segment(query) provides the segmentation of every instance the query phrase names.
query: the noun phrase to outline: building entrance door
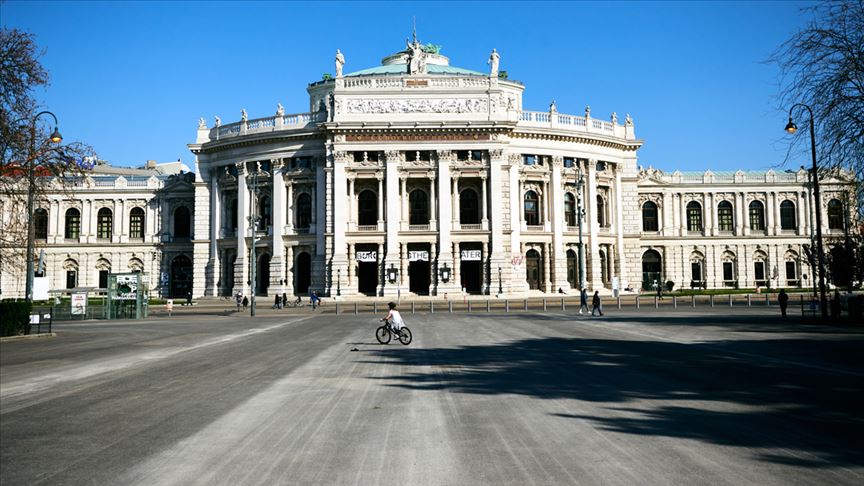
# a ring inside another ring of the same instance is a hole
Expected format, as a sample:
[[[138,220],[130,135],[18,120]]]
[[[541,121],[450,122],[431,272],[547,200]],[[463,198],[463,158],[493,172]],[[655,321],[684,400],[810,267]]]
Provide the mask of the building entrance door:
[[[462,261],[460,267],[461,280],[462,286],[468,293],[475,294],[481,293],[482,287],[482,262],[478,261]]]
[[[378,266],[376,262],[358,262],[357,266],[358,290],[361,293],[370,296],[375,296],[378,284]]]
[[[193,273],[192,261],[184,255],[180,255],[173,259],[171,265],[171,275],[170,298],[186,298],[192,289]]]
[[[526,255],[526,278],[530,290],[540,290],[540,254],[535,250],[529,250]]]
[[[309,293],[309,289],[311,282],[311,257],[309,253],[302,252],[297,255],[295,265],[295,276],[296,280],[295,287],[295,295],[304,295]]]
[[[409,263],[408,271],[409,275],[409,291],[418,295],[429,295],[430,277],[430,263],[427,261],[413,261]]]

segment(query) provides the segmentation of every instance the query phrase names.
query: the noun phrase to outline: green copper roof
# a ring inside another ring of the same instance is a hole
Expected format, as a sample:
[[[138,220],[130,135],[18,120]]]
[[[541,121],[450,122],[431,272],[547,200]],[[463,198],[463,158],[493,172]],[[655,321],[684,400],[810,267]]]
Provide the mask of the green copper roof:
[[[398,75],[407,74],[407,64],[389,64],[366,69],[346,74],[345,77],[357,76],[380,75]],[[487,76],[486,74],[466,69],[450,66],[431,64],[427,64],[426,68],[428,74],[464,75]]]

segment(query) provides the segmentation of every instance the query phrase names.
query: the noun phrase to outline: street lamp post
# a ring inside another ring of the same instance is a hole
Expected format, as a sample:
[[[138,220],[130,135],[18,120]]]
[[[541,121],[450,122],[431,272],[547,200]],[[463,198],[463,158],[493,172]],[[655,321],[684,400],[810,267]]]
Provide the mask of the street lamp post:
[[[811,142],[812,174],[813,188],[815,202],[816,228],[816,240],[819,277],[820,303],[822,318],[828,318],[827,299],[825,281],[825,265],[824,252],[822,240],[822,215],[818,168],[816,156],[815,139],[815,122],[812,110],[808,105],[801,103],[797,103],[790,108],[789,113],[789,121],[785,128],[788,133],[793,134],[797,132],[797,125],[793,122],[792,115],[792,111],[797,107],[802,107],[806,109],[810,116],[810,122],[809,127]]]
[[[337,268],[337,297],[341,296],[341,268]]]
[[[498,289],[498,297],[499,297],[503,294],[502,283],[502,270],[500,266],[498,266],[498,284],[499,282]]]
[[[250,264],[250,291],[251,295],[250,304],[250,316],[254,317],[256,308],[255,304],[256,292],[256,268],[257,270],[256,260],[257,226],[261,219],[257,212],[257,207],[258,197],[260,193],[259,180],[260,169],[258,167],[251,175],[251,182],[250,186],[253,195],[251,203],[251,215],[248,219],[252,230]]]
[[[58,123],[57,118],[51,111],[43,111],[36,114],[32,121],[31,128],[30,147],[28,161],[28,181],[27,212],[28,216],[27,225],[26,275],[25,298],[27,302],[32,302],[33,298],[35,245],[35,227],[33,221],[35,198],[35,174],[36,144],[35,140],[36,136],[36,122],[41,115],[49,115],[54,119],[55,127],[49,138],[50,142],[54,143],[58,143],[62,141],[62,137],[59,132],[57,127]]]

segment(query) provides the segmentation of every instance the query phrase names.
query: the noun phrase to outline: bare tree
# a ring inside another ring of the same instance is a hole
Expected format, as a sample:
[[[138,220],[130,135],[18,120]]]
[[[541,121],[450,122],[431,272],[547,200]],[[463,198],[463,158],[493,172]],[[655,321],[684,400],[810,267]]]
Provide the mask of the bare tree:
[[[782,44],[769,60],[781,68],[780,95],[781,109],[787,110],[798,102],[812,107],[816,134],[817,163],[821,170],[840,168],[854,171],[859,181],[864,173],[864,0],[828,1],[806,9],[814,16],[807,26]],[[797,136],[792,139],[790,153],[797,150],[809,150],[810,144],[806,137]],[[796,113],[799,122],[810,123],[800,111]]]
[[[0,33],[0,228],[0,255],[4,268],[24,266],[28,236],[29,221],[33,215],[28,214],[28,198],[33,196],[37,208],[50,192],[64,192],[70,197],[75,186],[80,183],[94,155],[91,147],[79,142],[64,142],[53,137],[56,126],[44,124],[55,120],[51,117],[43,116],[34,92],[38,88],[48,86],[48,73],[39,61],[42,52],[37,47],[31,34],[15,29],[1,28]],[[29,177],[31,169],[36,177]]]

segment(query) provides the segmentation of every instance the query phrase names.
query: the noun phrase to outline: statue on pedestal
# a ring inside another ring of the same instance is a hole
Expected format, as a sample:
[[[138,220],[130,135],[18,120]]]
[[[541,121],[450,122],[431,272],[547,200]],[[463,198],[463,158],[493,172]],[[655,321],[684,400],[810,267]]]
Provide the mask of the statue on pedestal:
[[[498,77],[500,55],[499,55],[494,47],[487,63],[491,65],[490,73],[490,77]]]
[[[278,104],[277,102],[277,107],[276,116],[283,116],[285,111],[283,106],[280,101]]]
[[[336,77],[339,78],[343,76],[343,67],[345,63],[344,56],[339,49],[337,49],[335,59],[335,65]]]
[[[248,119],[247,111],[245,109],[241,109],[241,121],[246,122]]]

